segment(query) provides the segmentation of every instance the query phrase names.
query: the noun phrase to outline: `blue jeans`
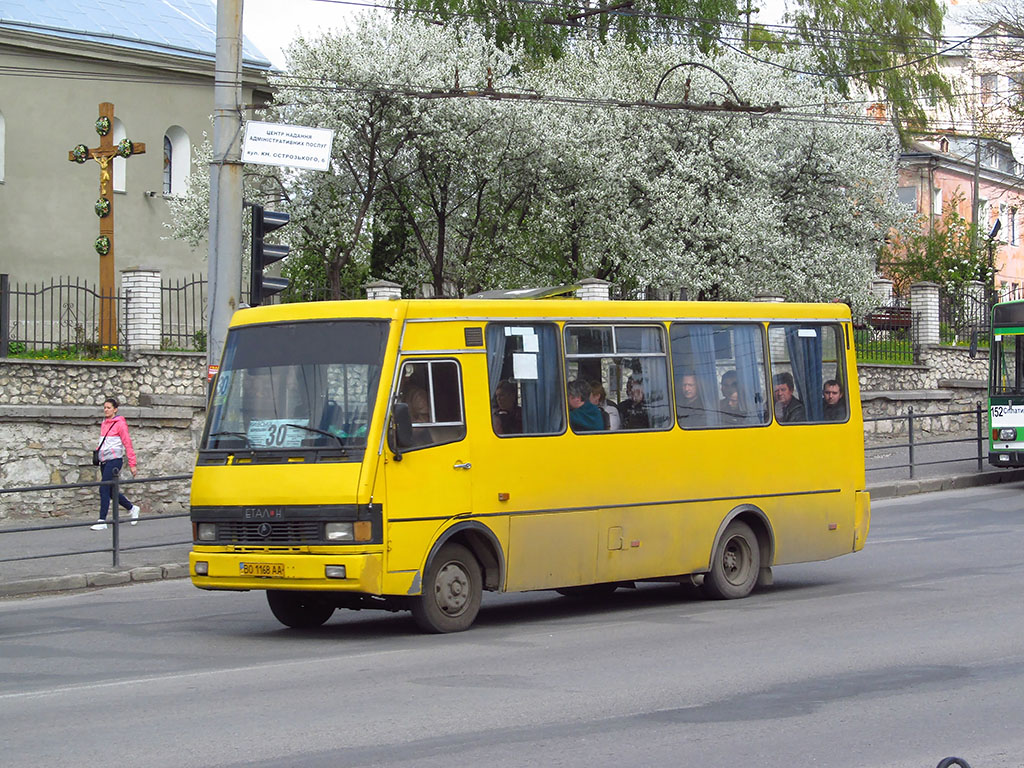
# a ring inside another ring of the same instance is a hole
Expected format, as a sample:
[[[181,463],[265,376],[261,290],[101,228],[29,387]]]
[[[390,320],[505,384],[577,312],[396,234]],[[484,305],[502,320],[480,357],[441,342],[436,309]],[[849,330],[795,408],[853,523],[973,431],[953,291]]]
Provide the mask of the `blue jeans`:
[[[109,481],[113,479],[115,470],[120,471],[123,464],[123,458],[117,458],[100,463],[102,481]],[[101,507],[99,517],[100,520],[105,520],[107,516],[113,487],[112,485],[102,485],[100,488],[100,497]],[[130,510],[133,505],[123,494],[119,494],[118,502],[125,510]]]

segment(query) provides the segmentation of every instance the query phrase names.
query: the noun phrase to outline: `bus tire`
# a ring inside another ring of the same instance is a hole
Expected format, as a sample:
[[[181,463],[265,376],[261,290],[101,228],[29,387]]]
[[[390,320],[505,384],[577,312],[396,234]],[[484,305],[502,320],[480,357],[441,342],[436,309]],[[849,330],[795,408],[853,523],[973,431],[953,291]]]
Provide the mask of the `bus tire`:
[[[267,590],[266,594],[269,606],[274,616],[285,626],[298,629],[307,629],[321,626],[331,617],[334,611],[334,607],[314,594],[305,592],[277,590]]]
[[[743,521],[735,520],[726,527],[714,553],[710,569],[704,578],[703,589],[707,596],[716,599],[735,599],[747,596],[755,586],[760,570],[760,550],[758,540],[752,529]]]
[[[472,625],[480,608],[482,596],[482,574],[480,566],[473,554],[465,547],[456,543],[449,543],[442,546],[432,559],[425,572],[422,594],[412,599],[411,607],[412,613],[418,626],[424,631],[430,633],[446,633],[464,631]]]
[[[620,585],[615,582],[558,588],[554,590],[557,594],[567,597],[582,600],[595,600],[609,596],[615,592]]]

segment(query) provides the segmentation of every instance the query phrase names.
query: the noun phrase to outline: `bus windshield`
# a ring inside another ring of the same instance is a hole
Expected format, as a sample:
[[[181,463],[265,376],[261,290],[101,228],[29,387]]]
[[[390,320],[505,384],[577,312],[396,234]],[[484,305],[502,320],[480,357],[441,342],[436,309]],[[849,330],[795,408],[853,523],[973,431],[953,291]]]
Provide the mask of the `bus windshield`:
[[[992,362],[991,377],[991,394],[998,395],[1020,394],[1024,393],[1024,335],[1012,334],[996,334],[991,351]]]
[[[251,452],[267,459],[309,451],[311,460],[360,461],[379,384],[388,330],[388,321],[354,320],[333,320],[236,327],[229,332],[200,452]]]

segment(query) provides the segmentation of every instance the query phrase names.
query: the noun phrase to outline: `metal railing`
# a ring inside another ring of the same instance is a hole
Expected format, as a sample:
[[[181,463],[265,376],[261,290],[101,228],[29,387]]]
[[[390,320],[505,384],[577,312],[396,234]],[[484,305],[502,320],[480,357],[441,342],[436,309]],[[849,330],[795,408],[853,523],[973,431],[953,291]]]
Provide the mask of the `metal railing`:
[[[107,547],[0,558],[0,563],[4,563],[69,556],[112,552],[112,566],[119,567],[121,553],[131,551],[189,544],[192,540],[139,544],[131,546],[122,546],[120,539],[120,524],[128,520],[119,518],[120,506],[118,502],[122,484],[138,484],[174,481],[191,481],[191,475],[175,475],[129,480],[123,483],[116,471],[112,480],[94,482],[22,487],[5,489],[0,489],[0,495],[111,486],[112,517],[109,521],[112,525],[111,545]],[[90,526],[96,523],[95,518],[82,522],[58,523],[4,528],[0,529],[0,535],[75,528]],[[136,521],[142,523],[152,520],[189,517],[189,512],[173,514],[161,515],[157,518],[141,518]]]
[[[993,290],[987,290],[980,283],[953,291],[940,291],[939,316],[940,342],[945,345],[960,346],[974,345],[987,347],[991,323],[992,307],[997,300],[997,296]]]
[[[166,349],[182,349],[192,351],[206,351],[206,321],[207,301],[206,292],[207,280],[194,274],[187,278],[162,281],[161,286],[161,348]]]
[[[126,347],[127,310],[128,300],[119,290],[112,295],[102,295],[83,279],[67,277],[36,285],[11,283],[6,273],[0,276],[0,356],[32,350],[60,349],[79,352],[98,350],[100,346],[99,332],[101,303],[112,301],[119,319],[118,347]]]
[[[912,364],[917,360],[917,347],[911,310],[907,301],[896,298],[888,304],[878,307],[866,316],[863,323],[856,324],[854,330],[855,346],[859,363]]]
[[[983,472],[985,468],[986,433],[984,425],[985,411],[979,402],[974,409],[969,410],[925,413],[915,413],[913,408],[909,407],[905,416],[894,416],[867,417],[863,420],[868,423],[885,421],[906,422],[906,442],[899,443],[887,442],[881,445],[865,445],[865,452],[899,449],[907,449],[908,462],[867,468],[867,472],[906,468],[910,479],[915,479],[916,468],[921,467],[970,461],[977,461],[977,472]],[[975,436],[920,440],[920,426],[915,429],[915,423],[919,426],[923,420],[956,416],[971,416],[975,417]],[[974,448],[966,455],[943,459],[922,461],[917,457],[921,449],[932,446],[963,444],[970,443]]]

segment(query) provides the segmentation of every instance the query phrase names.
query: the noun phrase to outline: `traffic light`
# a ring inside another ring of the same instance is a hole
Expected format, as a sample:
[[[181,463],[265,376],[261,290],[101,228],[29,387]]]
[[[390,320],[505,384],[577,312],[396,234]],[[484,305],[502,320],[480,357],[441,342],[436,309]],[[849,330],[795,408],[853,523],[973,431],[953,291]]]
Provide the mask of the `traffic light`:
[[[263,300],[287,288],[290,280],[280,277],[267,277],[262,274],[265,267],[286,257],[289,252],[289,246],[266,244],[263,239],[267,234],[284,226],[289,222],[289,214],[264,210],[263,206],[252,204],[252,213],[250,295],[249,304],[254,307],[262,304]]]

